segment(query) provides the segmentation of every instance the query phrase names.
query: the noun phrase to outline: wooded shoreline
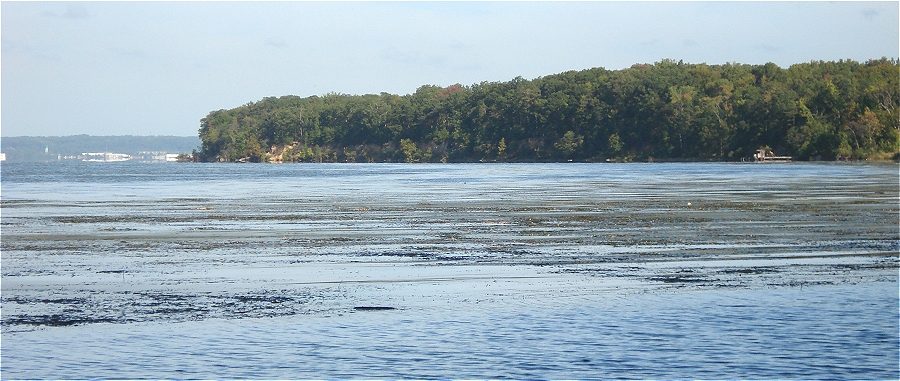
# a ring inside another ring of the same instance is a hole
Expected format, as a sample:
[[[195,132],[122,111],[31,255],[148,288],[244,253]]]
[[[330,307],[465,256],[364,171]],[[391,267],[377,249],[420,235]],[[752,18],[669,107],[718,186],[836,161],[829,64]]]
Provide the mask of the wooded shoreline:
[[[561,73],[529,80],[518,77],[507,82],[483,82],[475,85],[421,86],[415,93],[401,96],[387,93],[363,95],[330,94],[303,98],[296,96],[270,97],[232,109],[213,111],[202,119],[199,134],[202,144],[194,159],[209,162],[469,162],[742,161],[762,147],[799,160],[897,160],[900,156],[900,60],[883,58],[862,63],[850,60],[796,64],[784,69],[770,63],[763,65],[730,64],[720,65],[692,64],[669,60],[617,70],[599,68]]]

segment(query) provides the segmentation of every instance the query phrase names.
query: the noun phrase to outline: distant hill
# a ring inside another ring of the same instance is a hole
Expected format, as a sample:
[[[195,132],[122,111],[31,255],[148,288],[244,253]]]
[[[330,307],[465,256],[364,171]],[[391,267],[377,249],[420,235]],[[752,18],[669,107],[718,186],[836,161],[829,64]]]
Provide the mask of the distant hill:
[[[200,139],[196,136],[103,136],[76,135],[72,136],[42,136],[4,137],[0,138],[0,151],[6,154],[6,160],[11,162],[38,161],[55,161],[60,156],[69,156],[87,152],[112,152],[133,155],[143,152],[189,153],[200,146]]]

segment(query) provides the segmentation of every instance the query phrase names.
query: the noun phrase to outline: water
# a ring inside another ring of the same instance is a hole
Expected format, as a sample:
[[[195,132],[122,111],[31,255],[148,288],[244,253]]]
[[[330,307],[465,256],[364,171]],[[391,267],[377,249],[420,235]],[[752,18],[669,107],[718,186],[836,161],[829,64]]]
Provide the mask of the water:
[[[642,378],[898,378],[898,169],[896,165],[769,164],[681,164],[251,165],[100,163],[6,164],[2,168],[2,378]],[[354,307],[391,307],[386,310],[363,310]]]

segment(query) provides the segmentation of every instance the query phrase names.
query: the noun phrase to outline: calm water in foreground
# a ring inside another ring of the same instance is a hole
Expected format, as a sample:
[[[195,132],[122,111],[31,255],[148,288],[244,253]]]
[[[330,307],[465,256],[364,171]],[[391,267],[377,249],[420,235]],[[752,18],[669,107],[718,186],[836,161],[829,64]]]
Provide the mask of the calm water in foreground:
[[[2,165],[2,348],[1,378],[820,378],[896,379],[900,377],[898,279],[898,166],[817,164],[488,164],[442,165],[362,164],[258,165],[100,163],[8,164]]]

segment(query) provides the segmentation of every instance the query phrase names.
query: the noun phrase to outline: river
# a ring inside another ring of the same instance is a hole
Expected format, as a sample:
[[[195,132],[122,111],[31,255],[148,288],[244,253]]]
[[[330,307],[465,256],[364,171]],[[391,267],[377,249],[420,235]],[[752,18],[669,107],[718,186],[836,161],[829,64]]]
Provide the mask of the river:
[[[898,378],[898,276],[900,236],[898,229],[898,168],[897,164],[747,163],[561,164],[275,164],[63,163],[3,163],[0,202],[2,265],[2,378]]]

